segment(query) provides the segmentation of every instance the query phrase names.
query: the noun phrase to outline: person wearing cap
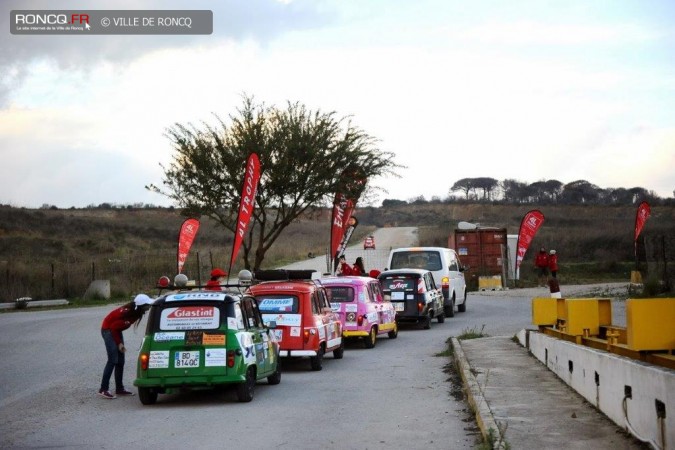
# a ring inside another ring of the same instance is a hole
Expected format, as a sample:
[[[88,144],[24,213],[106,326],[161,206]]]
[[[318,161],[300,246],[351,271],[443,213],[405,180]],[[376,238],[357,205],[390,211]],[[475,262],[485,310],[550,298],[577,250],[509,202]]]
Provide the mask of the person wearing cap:
[[[558,264],[558,260],[556,252],[556,250],[552,249],[549,251],[548,262],[548,268],[550,271],[551,275],[553,278],[557,278]]]
[[[103,320],[101,326],[101,334],[103,338],[107,355],[107,360],[104,370],[98,395],[106,399],[113,399],[117,396],[133,396],[133,392],[126,390],[123,383],[123,372],[125,361],[125,349],[122,331],[133,325],[137,328],[144,314],[149,308],[153,301],[150,297],[144,294],[138,294],[132,301],[110,312]],[[110,380],[113,370],[115,375],[116,393],[112,394],[109,389]]]
[[[219,268],[214,268],[210,274],[210,279],[207,283],[205,289],[213,291],[222,291],[223,289],[221,285],[225,283],[225,279],[227,276],[227,272]]]

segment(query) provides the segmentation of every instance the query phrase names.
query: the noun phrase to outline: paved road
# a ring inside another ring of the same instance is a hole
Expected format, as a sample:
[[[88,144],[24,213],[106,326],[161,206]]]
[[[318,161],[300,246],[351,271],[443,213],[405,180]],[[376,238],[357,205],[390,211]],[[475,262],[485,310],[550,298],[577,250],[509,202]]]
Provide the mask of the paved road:
[[[387,264],[389,253],[392,248],[411,246],[418,245],[417,227],[394,227],[392,228],[381,228],[376,230],[373,234],[376,245],[376,249],[363,250],[363,242],[359,242],[347,248],[345,254],[348,263],[353,264],[357,257],[362,257],[367,271],[374,269],[383,270]],[[313,269],[320,273],[327,273],[327,261],[325,253],[324,255],[317,255],[313,258],[308,260],[298,262],[283,267],[289,269]]]
[[[473,448],[479,435],[461,395],[461,388],[445,370],[450,361],[447,356],[436,356],[446,349],[448,338],[469,330],[480,330],[491,335],[511,335],[529,326],[531,293],[510,291],[501,293],[469,294],[467,312],[457,314],[442,324],[433,323],[431,330],[403,329],[396,340],[380,339],[375,349],[367,350],[358,345],[349,345],[342,361],[326,357],[323,372],[310,372],[306,360],[284,364],[281,384],[277,386],[258,385],[253,403],[238,404],[232,392],[215,396],[207,392],[160,397],[159,403],[151,407],[143,407],[136,397],[105,400],[95,395],[105,360],[105,353],[99,329],[101,320],[113,306],[49,311],[24,311],[0,314],[0,354],[3,360],[0,375],[0,448],[168,448],[237,448],[350,449]],[[125,380],[131,389],[136,367],[135,355],[140,345],[145,323],[144,319],[140,329],[125,331],[125,339],[129,348]]]

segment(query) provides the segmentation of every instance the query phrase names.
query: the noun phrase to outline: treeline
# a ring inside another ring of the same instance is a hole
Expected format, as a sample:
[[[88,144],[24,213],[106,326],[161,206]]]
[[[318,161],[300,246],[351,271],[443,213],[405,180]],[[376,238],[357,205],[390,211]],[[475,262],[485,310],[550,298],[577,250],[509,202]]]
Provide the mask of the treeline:
[[[522,182],[514,179],[499,180],[489,177],[462,178],[452,185],[447,198],[432,197],[429,202],[422,196],[411,199],[407,202],[389,199],[383,201],[382,207],[401,205],[407,203],[417,204],[430,203],[454,203],[459,202],[498,203],[518,205],[523,204],[557,205],[633,205],[645,200],[654,205],[675,205],[675,198],[662,198],[654,192],[641,187],[623,188],[602,188],[585,180],[578,180],[565,184],[557,180],[543,180],[531,183]]]

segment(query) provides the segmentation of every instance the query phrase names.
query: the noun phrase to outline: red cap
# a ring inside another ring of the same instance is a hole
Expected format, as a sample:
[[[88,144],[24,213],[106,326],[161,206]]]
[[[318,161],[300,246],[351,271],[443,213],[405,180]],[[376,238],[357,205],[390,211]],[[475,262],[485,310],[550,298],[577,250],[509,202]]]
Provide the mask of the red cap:
[[[216,268],[211,271],[211,277],[222,277],[227,276],[227,273],[223,270],[219,268]]]

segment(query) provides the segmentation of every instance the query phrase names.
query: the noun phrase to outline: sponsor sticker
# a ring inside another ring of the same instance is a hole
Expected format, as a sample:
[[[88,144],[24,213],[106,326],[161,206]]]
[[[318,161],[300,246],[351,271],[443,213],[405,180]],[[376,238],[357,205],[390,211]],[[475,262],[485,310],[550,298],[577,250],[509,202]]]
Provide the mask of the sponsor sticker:
[[[149,369],[154,369],[169,368],[169,351],[151,351],[149,357]]]
[[[154,342],[163,342],[177,340],[183,341],[185,337],[185,332],[158,332],[154,334]]]
[[[206,350],[205,357],[205,366],[207,367],[226,366],[226,348],[210,348]]]

